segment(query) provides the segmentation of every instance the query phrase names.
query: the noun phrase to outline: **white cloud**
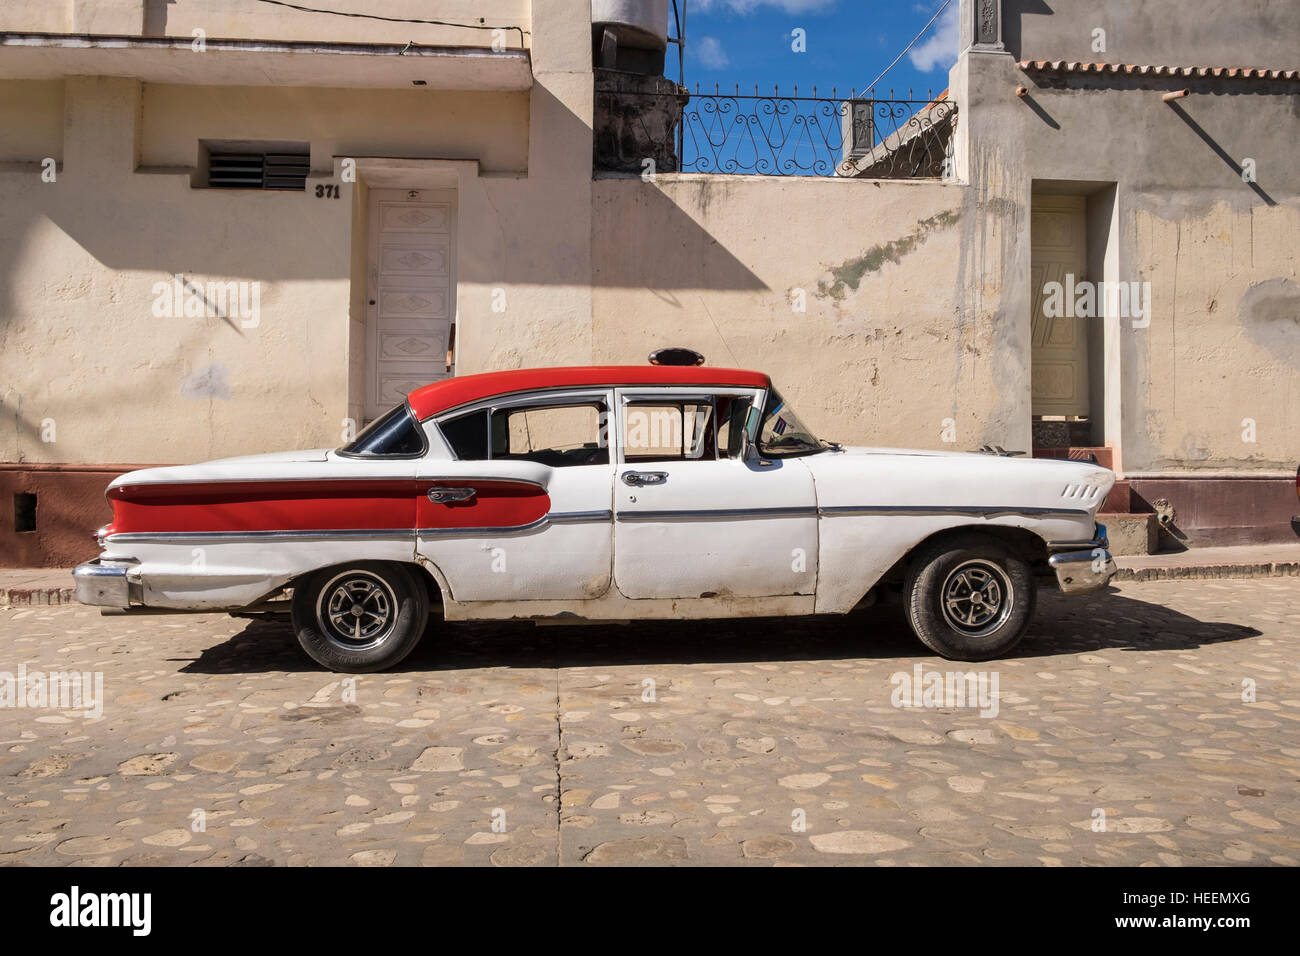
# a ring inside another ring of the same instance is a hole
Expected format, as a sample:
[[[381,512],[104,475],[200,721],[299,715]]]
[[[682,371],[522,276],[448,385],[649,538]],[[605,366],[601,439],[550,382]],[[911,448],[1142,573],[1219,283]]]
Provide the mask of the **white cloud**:
[[[950,68],[958,59],[960,39],[959,18],[959,3],[953,2],[931,28],[924,40],[909,52],[909,59],[914,67],[921,72]]]
[[[717,38],[704,36],[693,42],[688,44],[688,49],[692,49],[702,65],[708,69],[720,69],[729,65],[729,59],[721,44]]]
[[[788,14],[796,14],[816,12],[834,5],[837,0],[695,0],[690,7],[690,11],[705,14],[726,9],[740,15],[747,15],[764,6],[774,7]]]

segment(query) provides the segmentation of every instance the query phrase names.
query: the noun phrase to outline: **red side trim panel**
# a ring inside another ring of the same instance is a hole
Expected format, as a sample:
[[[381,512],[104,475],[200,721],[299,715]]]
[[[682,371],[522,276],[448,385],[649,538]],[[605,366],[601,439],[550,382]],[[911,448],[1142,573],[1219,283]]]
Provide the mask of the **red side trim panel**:
[[[113,533],[218,532],[343,530],[412,530],[416,528],[513,528],[536,521],[547,513],[551,503],[544,490],[533,484],[500,480],[412,480],[340,480],[221,482],[128,485],[115,488],[108,494],[114,510]],[[425,494],[432,486],[473,487],[477,493],[470,501],[447,504],[431,503]]]

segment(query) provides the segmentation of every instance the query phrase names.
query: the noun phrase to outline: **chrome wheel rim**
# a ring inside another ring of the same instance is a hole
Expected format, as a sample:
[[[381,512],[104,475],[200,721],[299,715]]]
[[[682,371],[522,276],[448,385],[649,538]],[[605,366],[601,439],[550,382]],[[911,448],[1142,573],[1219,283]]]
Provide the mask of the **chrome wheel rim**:
[[[945,621],[957,631],[972,637],[985,636],[999,629],[1010,614],[1013,606],[1014,596],[1010,580],[1005,571],[993,561],[977,559],[962,563],[948,574],[941,591],[941,608]]]
[[[339,575],[329,581],[321,590],[316,609],[317,621],[321,631],[331,642],[347,650],[364,650],[381,644],[388,636],[395,624],[397,612],[397,600],[392,588],[378,575],[363,571],[350,571]]]

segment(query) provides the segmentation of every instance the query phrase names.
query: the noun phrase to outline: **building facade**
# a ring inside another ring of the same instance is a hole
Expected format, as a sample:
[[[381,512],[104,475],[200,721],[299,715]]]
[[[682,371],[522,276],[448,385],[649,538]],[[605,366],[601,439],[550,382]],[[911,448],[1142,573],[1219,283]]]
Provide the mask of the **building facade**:
[[[259,0],[37,0],[5,4],[0,19],[0,566],[70,565],[95,551],[88,533],[108,519],[102,488],[126,468],[339,443],[413,387],[446,375],[555,364],[636,363],[664,344],[696,348],[712,363],[768,370],[819,433],[846,443],[1095,455],[1124,478],[1111,510],[1163,516],[1165,542],[1191,545],[1294,538],[1300,402],[1300,168],[1291,154],[1300,118],[1300,6],[1281,0],[1221,3],[962,0],[963,44],[944,103],[915,107],[910,116],[946,116],[942,161],[883,176],[871,148],[898,155],[916,141],[907,122],[866,144],[867,158],[820,176],[673,170],[671,143],[703,100],[652,74],[664,60],[604,28],[591,0],[351,0],[317,4],[315,13]],[[656,171],[632,172],[643,133]]]

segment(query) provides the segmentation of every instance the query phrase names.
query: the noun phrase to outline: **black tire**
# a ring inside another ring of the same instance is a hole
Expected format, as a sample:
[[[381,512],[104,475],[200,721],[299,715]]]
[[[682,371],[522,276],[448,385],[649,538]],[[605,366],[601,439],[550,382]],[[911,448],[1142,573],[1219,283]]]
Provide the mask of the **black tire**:
[[[977,533],[939,541],[916,554],[909,567],[903,594],[908,620],[916,636],[929,648],[947,659],[963,661],[986,661],[1006,654],[1022,639],[1032,619],[1037,597],[1036,583],[1028,562],[998,539]]]
[[[361,562],[324,569],[313,574],[294,588],[292,619],[299,644],[312,659],[333,672],[364,673],[387,669],[400,663],[419,643],[428,621],[429,603],[427,591],[411,570],[398,563]]]

